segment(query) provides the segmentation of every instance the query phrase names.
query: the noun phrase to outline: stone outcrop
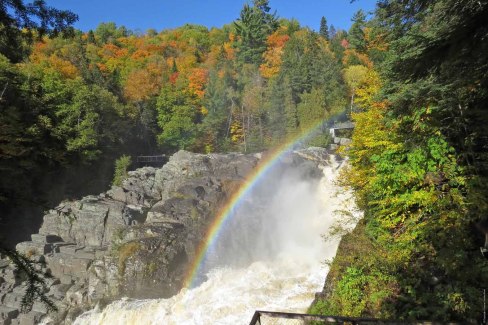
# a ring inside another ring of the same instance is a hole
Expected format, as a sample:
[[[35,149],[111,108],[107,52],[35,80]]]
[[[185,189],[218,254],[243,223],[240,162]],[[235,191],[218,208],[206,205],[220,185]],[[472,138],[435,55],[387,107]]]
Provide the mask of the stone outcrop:
[[[46,214],[38,234],[33,234],[31,241],[19,243],[16,250],[37,261],[42,272],[46,275],[47,294],[56,304],[59,312],[48,315],[45,305],[37,302],[29,314],[20,314],[20,302],[26,287],[25,280],[7,259],[0,259],[0,324],[34,324],[40,321],[69,324],[82,312],[98,304],[122,296],[142,298],[168,297],[178,292],[181,288],[186,268],[195,255],[197,247],[213,217],[221,206],[239,186],[252,169],[256,167],[261,158],[262,154],[195,154],[180,150],[160,169],[146,167],[130,172],[128,177],[120,187],[114,186],[108,191],[97,196],[88,196],[77,201],[63,202]],[[322,149],[315,148],[299,151],[282,158],[282,163],[300,166],[304,175],[313,177],[319,174],[318,164],[328,158],[327,153]]]

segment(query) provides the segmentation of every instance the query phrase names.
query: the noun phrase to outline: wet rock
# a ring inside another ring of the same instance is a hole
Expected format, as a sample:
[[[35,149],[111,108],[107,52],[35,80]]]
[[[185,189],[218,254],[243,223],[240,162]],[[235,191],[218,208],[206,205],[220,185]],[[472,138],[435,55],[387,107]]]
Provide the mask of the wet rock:
[[[49,316],[56,323],[70,324],[79,314],[100,302],[122,295],[139,298],[153,298],[168,297],[180,291],[188,263],[194,258],[199,243],[218,210],[240,186],[246,177],[267,154],[196,154],[180,150],[160,169],[146,167],[129,172],[129,176],[120,187],[114,185],[108,192],[95,196],[87,196],[80,200],[63,202],[46,214],[40,232],[31,236],[32,240],[18,244],[17,249],[31,258],[39,270],[51,276],[46,278],[47,295],[55,301],[60,311]],[[32,313],[17,315],[25,287],[25,277],[17,273],[8,260],[0,259],[0,306],[4,311],[1,317],[15,324],[38,324],[47,311],[44,305],[36,303]],[[317,165],[329,159],[325,149],[312,148],[288,154],[280,158],[280,164],[297,166],[298,173],[303,177],[317,177],[321,172]],[[272,172],[281,173],[285,170],[277,168]]]

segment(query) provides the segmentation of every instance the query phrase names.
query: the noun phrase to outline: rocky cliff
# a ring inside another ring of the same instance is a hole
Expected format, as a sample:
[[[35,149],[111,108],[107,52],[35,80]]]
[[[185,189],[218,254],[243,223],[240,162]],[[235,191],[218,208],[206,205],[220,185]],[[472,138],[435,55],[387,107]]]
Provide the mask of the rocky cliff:
[[[108,191],[97,196],[88,196],[76,201],[65,201],[46,213],[39,233],[31,235],[33,240],[17,244],[17,250],[37,262],[39,269],[46,274],[47,294],[57,304],[58,312],[49,314],[43,304],[36,302],[29,314],[19,314],[21,300],[26,288],[25,279],[7,259],[0,259],[0,324],[32,324],[49,319],[54,323],[70,323],[82,312],[94,306],[121,296],[140,298],[169,297],[181,289],[186,268],[196,253],[197,246],[218,209],[239,186],[251,170],[256,167],[261,158],[262,154],[197,154],[181,151],[171,157],[161,169],[146,167],[130,172],[128,177],[120,187],[114,186]],[[302,171],[304,176],[316,177],[321,173],[317,165],[328,157],[324,150],[315,148],[292,153],[282,159],[282,165],[293,165]]]

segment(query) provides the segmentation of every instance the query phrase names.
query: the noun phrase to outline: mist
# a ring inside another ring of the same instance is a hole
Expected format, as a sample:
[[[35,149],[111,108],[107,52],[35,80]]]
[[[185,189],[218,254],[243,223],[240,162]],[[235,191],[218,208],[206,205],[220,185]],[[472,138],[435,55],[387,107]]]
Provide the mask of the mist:
[[[183,290],[178,294],[168,299],[142,300],[122,299],[111,304],[103,310],[94,310],[86,313],[76,320],[75,324],[109,324],[113,323],[136,324],[248,324],[255,310],[267,310],[297,312],[304,312],[313,300],[314,293],[321,290],[328,270],[324,262],[334,256],[340,239],[323,240],[332,225],[341,221],[341,211],[346,209],[360,217],[360,213],[354,206],[349,192],[336,186],[335,182],[341,165],[332,160],[329,165],[311,172],[309,168],[299,168],[291,164],[278,164],[253,189],[239,204],[221,231],[216,243],[209,251],[195,287]]]

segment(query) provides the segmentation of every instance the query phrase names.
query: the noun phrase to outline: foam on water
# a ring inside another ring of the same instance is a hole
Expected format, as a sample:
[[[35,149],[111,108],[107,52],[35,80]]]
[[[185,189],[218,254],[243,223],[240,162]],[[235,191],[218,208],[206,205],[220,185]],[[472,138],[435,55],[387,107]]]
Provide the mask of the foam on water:
[[[102,310],[95,309],[84,314],[76,320],[76,324],[248,324],[255,310],[302,312],[306,311],[316,292],[321,290],[327,271],[324,261],[334,256],[340,238],[325,241],[322,237],[341,215],[338,211],[347,210],[359,218],[360,214],[354,206],[349,193],[337,187],[335,182],[340,166],[333,161],[329,166],[323,168],[324,175],[319,183],[301,181],[294,177],[279,180],[268,200],[269,206],[259,218],[265,218],[273,227],[267,234],[272,240],[273,250],[263,255],[246,252],[246,256],[266,256],[266,258],[254,260],[242,266],[242,262],[233,267],[232,258],[241,253],[237,248],[229,252],[215,253],[223,258],[208,267],[207,280],[193,289],[184,289],[172,298],[143,300],[123,299],[112,303]],[[242,223],[237,223],[235,229],[229,228],[226,232],[246,233]],[[263,245],[255,245],[254,250],[263,250]],[[255,241],[263,241],[257,237]],[[239,247],[244,251],[247,247]]]

